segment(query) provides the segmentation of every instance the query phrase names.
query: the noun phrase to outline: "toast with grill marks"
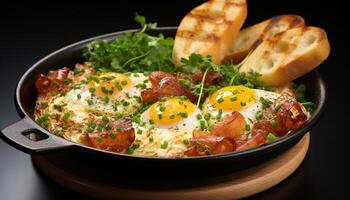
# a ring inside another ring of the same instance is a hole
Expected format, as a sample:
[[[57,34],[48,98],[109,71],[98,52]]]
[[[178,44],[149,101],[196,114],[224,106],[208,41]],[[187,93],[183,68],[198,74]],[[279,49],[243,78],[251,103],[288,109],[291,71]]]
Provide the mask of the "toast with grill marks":
[[[233,63],[237,63],[243,60],[250,51],[255,49],[262,41],[288,29],[299,27],[305,27],[304,19],[297,15],[279,15],[281,16],[276,16],[264,21],[259,23],[243,29],[239,32],[228,53],[225,57],[225,60],[229,60],[233,62]]]
[[[202,55],[211,55],[215,63],[219,63],[223,60],[246,18],[247,14],[247,6],[245,0],[211,0],[200,5],[192,10],[184,17],[179,26],[176,34],[173,51],[173,58],[177,63],[183,58],[188,58],[193,53],[198,53]]]
[[[262,42],[248,57],[240,69],[241,72],[252,70],[257,72],[263,75],[258,79],[266,86],[282,86],[299,77],[309,72],[323,62],[328,56],[330,52],[330,47],[326,32],[323,29],[315,27],[298,27],[280,33]]]

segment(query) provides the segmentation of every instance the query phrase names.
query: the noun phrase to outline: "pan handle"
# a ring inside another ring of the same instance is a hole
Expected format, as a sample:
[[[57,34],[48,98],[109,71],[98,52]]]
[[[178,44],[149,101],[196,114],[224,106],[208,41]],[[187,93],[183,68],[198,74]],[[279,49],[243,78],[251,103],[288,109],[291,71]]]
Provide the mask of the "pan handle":
[[[26,116],[26,117],[2,130],[1,129],[0,137],[10,144],[19,149],[27,153],[32,154],[44,153],[68,148],[74,146],[69,142],[62,138],[49,134],[45,133],[44,129],[38,125],[34,123],[30,118]]]

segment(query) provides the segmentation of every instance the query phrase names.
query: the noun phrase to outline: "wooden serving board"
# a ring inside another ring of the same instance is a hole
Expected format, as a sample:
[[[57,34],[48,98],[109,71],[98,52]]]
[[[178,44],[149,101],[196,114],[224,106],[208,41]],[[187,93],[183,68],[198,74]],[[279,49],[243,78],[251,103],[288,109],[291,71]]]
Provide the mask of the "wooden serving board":
[[[92,197],[103,199],[164,199],[168,200],[187,199],[193,200],[198,199],[204,200],[209,199],[236,199],[250,196],[265,190],[279,183],[290,175],[296,170],[303,160],[307,152],[309,144],[310,137],[309,132],[293,147],[282,154],[269,161],[248,169],[234,173],[231,179],[221,183],[216,183],[212,185],[199,186],[182,189],[165,189],[160,190],[156,188],[147,189],[133,188],[129,188],[106,184],[106,183],[89,178],[89,176],[78,176],[68,170],[64,170],[57,167],[43,157],[39,156],[33,156],[32,159],[34,163],[43,173],[64,186],[83,194]]]

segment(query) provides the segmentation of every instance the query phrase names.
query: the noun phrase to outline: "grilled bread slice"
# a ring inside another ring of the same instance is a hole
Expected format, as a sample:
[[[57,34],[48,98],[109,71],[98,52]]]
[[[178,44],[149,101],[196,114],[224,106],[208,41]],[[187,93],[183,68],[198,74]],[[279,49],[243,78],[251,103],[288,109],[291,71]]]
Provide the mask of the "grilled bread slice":
[[[237,63],[243,60],[250,51],[255,49],[262,41],[288,29],[299,27],[305,27],[304,19],[297,15],[279,15],[281,16],[276,16],[264,21],[249,27],[242,29],[238,34],[235,40],[230,48],[229,53],[226,55],[225,60],[230,60],[234,62],[232,63]]]
[[[212,55],[214,63],[220,63],[228,51],[245,20],[247,15],[247,6],[245,0],[211,0],[200,5],[192,10],[184,17],[179,26],[175,38],[172,58],[178,63],[183,58],[188,58],[193,53],[198,53],[204,55]]]
[[[251,53],[239,71],[245,72],[243,71],[253,70],[262,74],[262,76],[258,78],[265,86],[282,86],[299,77],[307,73],[316,67],[326,59],[330,52],[330,47],[326,33],[323,29],[315,27],[297,27],[278,34],[264,41]]]

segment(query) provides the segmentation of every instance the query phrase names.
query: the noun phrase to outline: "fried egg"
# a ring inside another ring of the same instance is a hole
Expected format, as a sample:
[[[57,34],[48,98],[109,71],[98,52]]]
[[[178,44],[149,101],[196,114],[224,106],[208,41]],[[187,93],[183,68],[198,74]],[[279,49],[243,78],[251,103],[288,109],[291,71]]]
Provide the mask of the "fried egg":
[[[140,95],[142,88],[150,87],[150,83],[148,83],[148,77],[140,73],[133,73],[127,76],[127,75],[119,73],[108,72],[93,77],[89,77],[82,83],[75,83],[74,87],[63,96],[54,99],[49,109],[49,112],[62,112],[59,110],[55,109],[55,105],[61,105],[65,112],[72,112],[71,120],[77,123],[85,122],[91,115],[91,113],[96,116],[109,115],[114,115],[117,113],[121,113],[125,116],[130,115],[137,110],[141,103]]]
[[[205,116],[210,116],[210,122],[214,123],[220,119],[224,116],[231,113],[235,111],[240,112],[244,116],[247,123],[251,126],[256,120],[256,114],[263,109],[263,105],[260,101],[262,98],[269,101],[273,102],[280,94],[263,90],[256,89],[252,89],[242,86],[227,86],[216,91],[211,95],[207,98],[203,104],[202,109]]]
[[[198,127],[206,121],[202,120],[201,110],[188,100],[181,97],[173,97],[155,103],[148,108],[141,116],[141,122],[137,124],[134,124],[136,135],[135,143],[140,144],[139,148],[135,150],[134,154],[137,155],[160,156],[178,156],[187,149],[187,141],[192,137],[192,133],[194,129]]]

